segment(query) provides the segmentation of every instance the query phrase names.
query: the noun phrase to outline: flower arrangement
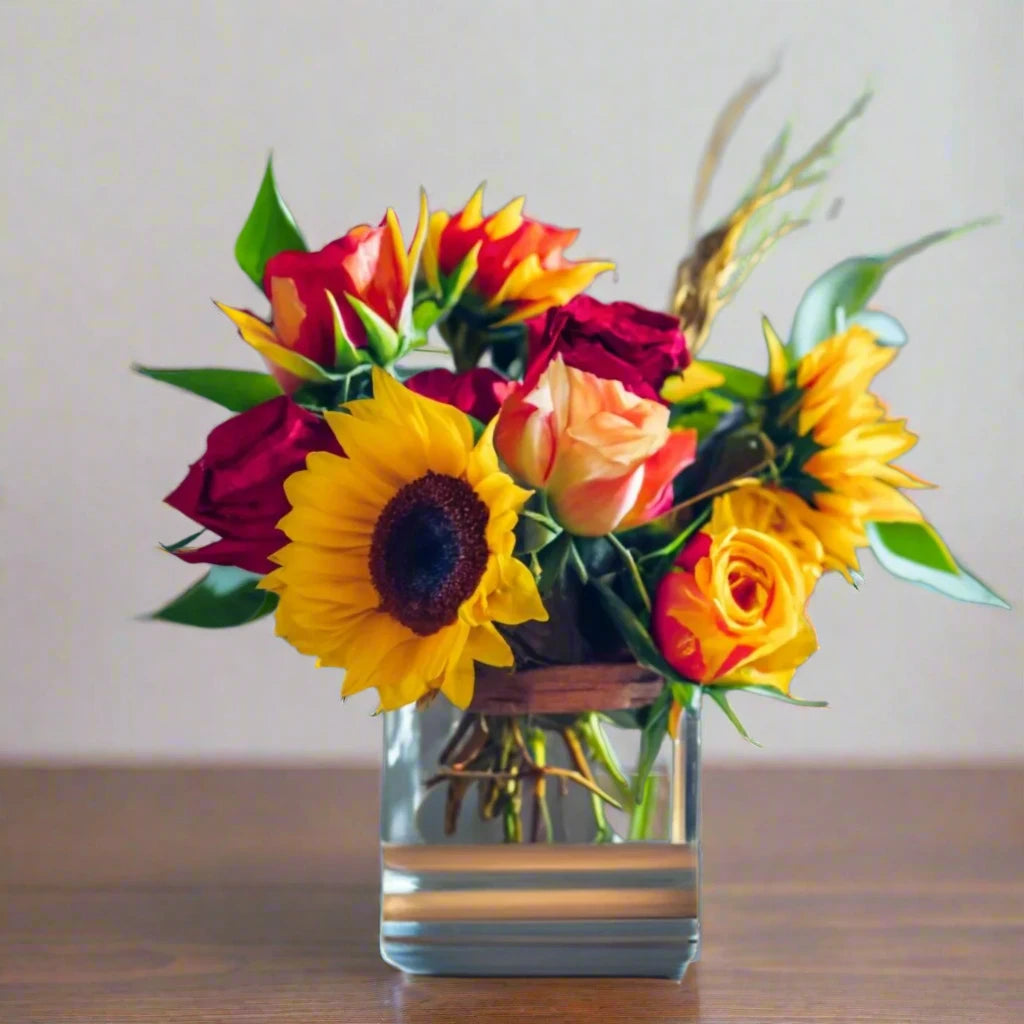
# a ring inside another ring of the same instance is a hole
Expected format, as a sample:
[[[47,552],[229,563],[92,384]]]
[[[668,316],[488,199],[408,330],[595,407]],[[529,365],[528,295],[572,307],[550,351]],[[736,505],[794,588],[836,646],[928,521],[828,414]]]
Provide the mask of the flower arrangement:
[[[343,669],[342,696],[375,688],[381,712],[445,699],[466,712],[430,783],[449,785],[452,829],[467,786],[480,785],[482,814],[501,817],[506,840],[523,839],[522,794],[531,785],[539,804],[552,773],[588,789],[596,802],[642,814],[650,765],[683,711],[709,696],[746,735],[728,700],[737,690],[807,705],[790,692],[794,672],[818,647],[808,608],[818,580],[831,571],[860,583],[859,552],[867,546],[887,571],[962,601],[1004,603],[957,561],[907,493],[930,485],[897,464],[917,440],[869,389],[908,339],[897,319],[867,305],[890,269],[959,230],[940,231],[883,255],[850,258],[827,270],[807,288],[785,341],[767,316],[759,326],[766,345],[765,366],[753,370],[703,358],[716,315],[774,244],[807,221],[784,213],[757,233],[780,199],[822,182],[837,137],[867,104],[864,96],[810,150],[784,167],[786,135],[772,145],[751,191],[680,265],[668,312],[594,299],[585,292],[613,263],[567,256],[578,233],[531,219],[521,198],[487,214],[481,187],[458,212],[430,211],[424,195],[411,237],[390,209],[376,226],[362,225],[311,252],[278,191],[270,162],[235,250],[238,263],[262,293],[264,313],[217,304],[267,369],[135,369],[218,403],[233,414],[209,435],[205,451],[166,500],[201,529],[164,550],[185,561],[210,566],[201,580],[152,617],[201,627],[227,627],[273,615],[278,634],[322,668]],[[535,716],[526,677],[551,666],[639,667],[649,680],[640,698],[614,692],[636,680],[614,670],[581,687],[578,672]],[[640,762],[631,779],[612,762],[603,729],[611,721],[640,732]],[[702,197],[722,143],[718,130],[696,193]],[[547,751],[554,738],[568,751],[568,766],[559,768]],[[422,358],[442,352],[449,365],[424,368]],[[545,837],[540,814],[530,838]]]

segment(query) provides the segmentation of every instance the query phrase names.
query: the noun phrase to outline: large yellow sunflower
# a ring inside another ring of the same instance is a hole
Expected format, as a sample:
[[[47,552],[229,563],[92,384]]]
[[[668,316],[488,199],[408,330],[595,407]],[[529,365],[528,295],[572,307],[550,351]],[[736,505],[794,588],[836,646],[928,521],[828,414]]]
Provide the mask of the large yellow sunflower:
[[[795,384],[800,394],[796,404],[782,413],[786,428],[795,435],[801,454],[800,472],[814,485],[804,521],[818,535],[824,550],[824,566],[845,572],[858,568],[856,549],[869,543],[864,526],[871,521],[921,522],[922,513],[899,489],[929,487],[928,483],[891,463],[915,445],[918,437],[906,429],[906,420],[890,418],[884,405],[867,390],[874,377],[894,359],[899,349],[879,344],[875,334],[863,326],[855,325],[815,346],[796,366]],[[778,338],[768,335],[773,370],[769,376],[773,390],[781,392],[786,385],[778,368],[784,365]]]
[[[317,656],[317,666],[345,668],[342,696],[376,686],[382,711],[393,709],[441,691],[460,708],[470,704],[474,686],[474,660],[501,667],[514,664],[511,648],[493,625],[548,619],[531,571],[513,555],[516,515],[530,494],[499,469],[490,427],[474,446],[469,419],[459,410],[413,393],[380,369],[373,368],[373,398],[350,402],[342,412],[325,414],[347,458],[321,451],[308,456],[306,469],[289,477],[284,488],[293,509],[278,523],[291,542],[271,557],[279,566],[261,584],[278,594],[277,632],[303,653]]]

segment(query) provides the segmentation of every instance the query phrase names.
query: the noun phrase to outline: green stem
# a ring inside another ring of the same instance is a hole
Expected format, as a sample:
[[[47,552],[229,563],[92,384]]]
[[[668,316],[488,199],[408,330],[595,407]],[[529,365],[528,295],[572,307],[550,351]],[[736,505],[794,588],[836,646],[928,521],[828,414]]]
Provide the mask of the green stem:
[[[603,800],[591,793],[591,801],[594,819],[595,819],[595,837],[594,841],[601,843],[614,841],[615,833],[607,821]]]
[[[542,524],[551,529],[553,533],[560,533],[561,529],[560,525],[556,523],[552,517],[541,512],[537,512],[529,509],[521,509],[518,514],[521,517],[525,517]]]
[[[641,797],[634,807],[630,819],[628,836],[629,840],[645,840],[649,838],[653,819],[653,813],[657,790],[657,778],[652,772],[645,780]]]
[[[639,560],[640,564],[644,564],[672,556],[680,550],[695,532],[699,530],[710,516],[710,506],[699,515],[678,535],[668,544],[662,548],[644,555]]]
[[[594,762],[601,766],[616,785],[619,795],[625,806],[629,807],[632,802],[631,787],[624,771],[606,735],[598,713],[591,712],[581,718],[577,728],[584,739]]]
[[[607,538],[620,555],[632,578],[634,586],[647,612],[650,612],[652,607],[650,598],[639,571],[637,564],[629,550],[613,533],[608,533]]]
[[[576,547],[575,543],[570,542],[569,547],[570,558],[581,582],[585,585],[589,582],[589,575],[586,567]]]
[[[551,815],[547,800],[545,775],[542,771],[536,779],[534,785],[534,813],[531,838],[532,842],[538,842],[541,823],[543,824],[545,842],[553,842],[553,828]],[[535,765],[541,769],[546,768],[546,736],[541,728],[533,728],[528,733],[527,742]]]

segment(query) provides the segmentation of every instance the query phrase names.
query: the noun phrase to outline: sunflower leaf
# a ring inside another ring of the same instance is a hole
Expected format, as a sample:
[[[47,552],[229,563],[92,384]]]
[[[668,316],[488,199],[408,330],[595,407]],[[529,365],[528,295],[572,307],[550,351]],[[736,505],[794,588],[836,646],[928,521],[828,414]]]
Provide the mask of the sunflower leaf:
[[[247,219],[235,243],[235,258],[240,267],[262,291],[265,265],[271,257],[283,251],[307,251],[307,246],[287,206],[278,192],[273,172],[272,157],[268,157],[265,171],[259,190]]]
[[[919,252],[942,241],[951,239],[993,222],[993,218],[983,218],[958,227],[937,231],[923,237],[886,255],[849,258],[830,268],[807,289],[797,308],[787,347],[794,362],[806,354],[837,331],[837,316],[845,316],[848,322],[860,314],[889,271]],[[886,325],[889,332],[893,330],[892,325]]]
[[[205,576],[161,608],[142,618],[206,628],[227,628],[245,624],[271,613],[277,605],[277,595],[256,588],[262,576],[235,567],[225,566],[212,566]]]
[[[243,412],[283,393],[272,375],[255,371],[239,370],[223,368],[157,368],[133,364],[131,368],[135,372],[148,378],[166,383],[216,403],[233,412]]]
[[[991,605],[1008,610],[1009,604],[959,564],[935,529],[927,522],[874,522],[867,524],[866,529],[872,552],[883,568],[898,577],[923,586],[960,601]]]

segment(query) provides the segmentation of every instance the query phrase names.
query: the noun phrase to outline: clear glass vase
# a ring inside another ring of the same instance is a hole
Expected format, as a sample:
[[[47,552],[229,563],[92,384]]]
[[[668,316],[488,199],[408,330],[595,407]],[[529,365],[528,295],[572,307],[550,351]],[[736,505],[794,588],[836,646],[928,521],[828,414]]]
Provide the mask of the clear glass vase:
[[[381,811],[382,880],[380,942],[383,959],[407,973],[445,975],[575,975],[680,977],[699,953],[700,863],[700,714],[698,706],[682,710],[674,737],[665,739],[646,781],[636,785],[641,735],[626,712],[465,714],[440,698],[424,711],[409,707],[384,715],[384,766]]]

